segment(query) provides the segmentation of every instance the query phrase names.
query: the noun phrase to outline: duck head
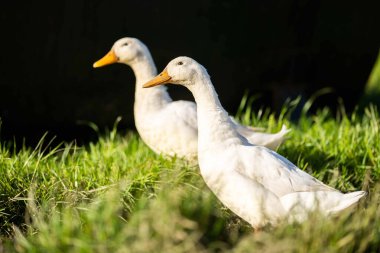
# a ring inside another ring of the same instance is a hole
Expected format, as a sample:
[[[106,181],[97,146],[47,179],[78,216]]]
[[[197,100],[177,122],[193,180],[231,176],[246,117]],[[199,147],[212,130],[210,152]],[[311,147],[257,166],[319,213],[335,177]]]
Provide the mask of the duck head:
[[[183,57],[178,57],[169,62],[169,63],[166,67],[161,73],[151,80],[143,85],[144,88],[147,88],[168,83],[176,84],[184,86],[188,88],[196,83],[197,79],[201,78],[205,76],[209,77],[205,68],[193,59],[188,57],[182,56]]]
[[[104,66],[115,63],[123,63],[129,65],[135,61],[140,57],[144,57],[144,56],[148,50],[146,46],[138,39],[129,37],[125,37],[116,41],[110,51],[102,58],[94,63],[92,67],[96,68]]]

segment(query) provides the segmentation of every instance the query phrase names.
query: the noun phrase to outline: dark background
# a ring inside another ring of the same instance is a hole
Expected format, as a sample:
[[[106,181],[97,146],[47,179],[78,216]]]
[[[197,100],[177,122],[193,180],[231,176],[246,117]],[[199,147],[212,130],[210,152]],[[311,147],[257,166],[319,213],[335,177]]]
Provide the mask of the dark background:
[[[234,114],[245,91],[261,95],[254,107],[269,106],[275,110],[279,108],[287,97],[303,95],[306,99],[317,90],[326,87],[334,87],[334,93],[319,98],[315,106],[336,106],[338,97],[342,97],[348,111],[352,110],[357,103],[377,55],[380,45],[380,1],[330,1],[326,0],[252,1],[234,1],[212,0],[198,1],[89,0],[61,1],[29,1],[24,3],[13,1],[2,1],[0,9],[1,48],[0,67],[0,95],[1,139],[26,138],[27,142],[33,143],[47,130],[60,141],[76,139],[81,143],[97,136],[88,126],[82,125],[80,121],[94,122],[102,129],[112,126],[118,115],[124,116],[120,128],[133,128],[134,75],[129,67],[120,64],[92,70],[92,63],[108,52],[115,40],[127,36],[140,38],[150,49],[160,72],[172,58],[182,55],[193,57],[208,69],[223,105],[230,113]],[[170,86],[170,92],[174,98],[192,99],[190,93],[185,88]]]

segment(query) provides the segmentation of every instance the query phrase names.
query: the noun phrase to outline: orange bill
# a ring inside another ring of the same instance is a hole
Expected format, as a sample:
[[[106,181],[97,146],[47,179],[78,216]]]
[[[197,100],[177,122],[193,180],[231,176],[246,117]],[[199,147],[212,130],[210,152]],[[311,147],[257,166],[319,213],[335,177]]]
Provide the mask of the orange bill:
[[[143,88],[147,88],[159,85],[165,84],[170,82],[171,78],[168,73],[166,69],[164,69],[160,74],[155,77],[154,78],[143,85]]]
[[[96,68],[111,64],[116,63],[118,61],[118,57],[115,54],[113,50],[111,50],[111,51],[104,56],[104,57],[97,61],[93,64],[93,67]]]

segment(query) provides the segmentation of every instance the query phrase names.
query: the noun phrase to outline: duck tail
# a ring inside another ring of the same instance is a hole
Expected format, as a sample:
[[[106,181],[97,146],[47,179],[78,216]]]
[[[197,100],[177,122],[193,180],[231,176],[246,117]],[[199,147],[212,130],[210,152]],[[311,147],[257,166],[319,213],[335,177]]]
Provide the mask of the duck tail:
[[[264,146],[265,146],[273,150],[275,150],[287,139],[286,136],[291,130],[292,129],[288,128],[284,125],[282,125],[282,127],[280,131],[276,133],[268,135],[267,142]]]
[[[284,136],[292,130],[289,128],[287,128],[285,124],[283,124],[281,130],[276,134],[278,134],[282,136]]]
[[[343,195],[343,196],[339,202],[339,204],[332,209],[331,208],[330,213],[336,213],[348,208],[358,203],[359,200],[367,195],[367,192],[363,191],[357,191],[355,192],[347,193]]]

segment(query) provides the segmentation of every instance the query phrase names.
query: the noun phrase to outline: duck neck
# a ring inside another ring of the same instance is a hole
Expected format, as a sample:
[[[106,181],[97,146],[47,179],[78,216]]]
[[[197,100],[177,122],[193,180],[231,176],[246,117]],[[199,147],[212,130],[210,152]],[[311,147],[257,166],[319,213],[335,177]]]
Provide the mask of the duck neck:
[[[145,55],[136,58],[130,63],[129,64],[131,67],[133,71],[136,78],[136,90],[139,88],[138,90],[142,90],[142,87],[137,85],[146,82],[152,78],[157,75],[157,70],[154,62],[151,56],[151,55],[146,53]]]
[[[159,109],[163,105],[171,101],[170,97],[166,90],[167,88],[164,86],[160,86],[154,87],[150,89],[143,89],[142,85],[157,75],[157,70],[154,62],[150,54],[151,53],[146,52],[144,56],[140,57],[135,60],[130,65],[134,73],[136,78],[135,91],[135,105],[134,103],[135,111],[136,116],[136,110],[146,110]]]
[[[199,150],[211,145],[218,145],[219,143],[224,141],[241,143],[242,140],[240,135],[236,131],[227,112],[224,109],[221,104],[217,94],[213,86],[209,77],[203,77],[193,85],[188,86],[190,90],[193,94],[197,105],[198,127],[198,146]]]

